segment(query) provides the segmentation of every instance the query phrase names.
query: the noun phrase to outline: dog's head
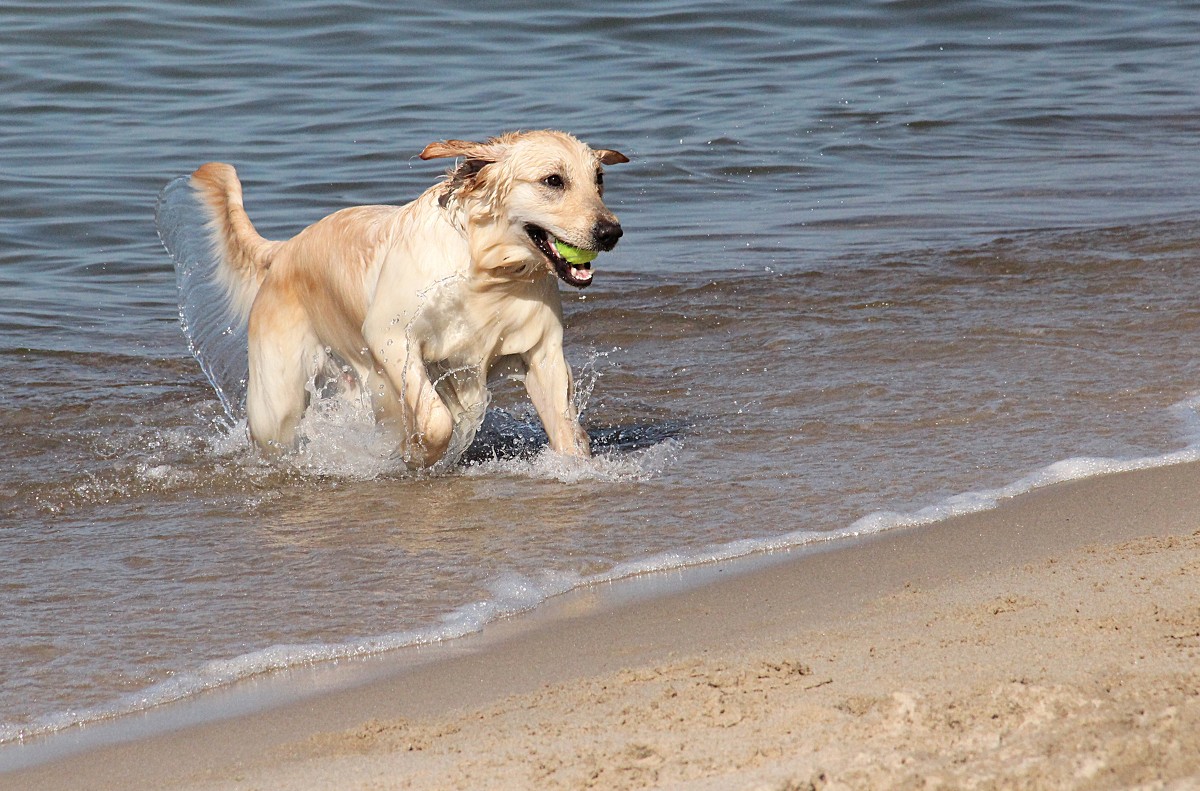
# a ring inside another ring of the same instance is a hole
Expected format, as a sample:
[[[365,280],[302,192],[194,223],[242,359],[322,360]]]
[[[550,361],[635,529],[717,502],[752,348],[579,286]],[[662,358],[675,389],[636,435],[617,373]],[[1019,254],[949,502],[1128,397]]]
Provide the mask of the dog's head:
[[[581,289],[592,282],[591,265],[585,252],[611,251],[623,233],[618,220],[603,202],[603,166],[629,161],[621,152],[605,149],[593,149],[566,133],[551,131],[508,133],[481,143],[453,140],[431,143],[421,152],[420,158],[457,157],[461,160],[444,181],[440,198],[443,207],[456,207],[465,212],[475,265],[493,272],[524,276],[540,271],[552,271],[567,284]],[[568,261],[556,240],[577,249],[578,253],[567,252],[575,262]]]

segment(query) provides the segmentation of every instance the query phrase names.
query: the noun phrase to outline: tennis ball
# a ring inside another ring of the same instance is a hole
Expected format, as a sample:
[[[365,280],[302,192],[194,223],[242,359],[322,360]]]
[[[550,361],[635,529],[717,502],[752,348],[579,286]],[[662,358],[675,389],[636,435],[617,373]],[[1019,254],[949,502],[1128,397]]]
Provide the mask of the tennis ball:
[[[588,263],[594,260],[600,254],[596,251],[583,249],[567,244],[560,240],[555,239],[554,245],[557,251],[570,265],[580,265]]]

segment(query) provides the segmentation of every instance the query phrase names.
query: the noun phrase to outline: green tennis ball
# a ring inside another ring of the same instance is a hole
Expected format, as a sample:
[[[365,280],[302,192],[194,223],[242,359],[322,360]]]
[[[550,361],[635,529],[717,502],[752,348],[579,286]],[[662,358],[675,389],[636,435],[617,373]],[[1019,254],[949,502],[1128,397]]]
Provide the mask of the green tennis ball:
[[[599,253],[597,251],[578,248],[556,239],[554,244],[557,251],[570,265],[580,265],[589,263],[596,259]]]

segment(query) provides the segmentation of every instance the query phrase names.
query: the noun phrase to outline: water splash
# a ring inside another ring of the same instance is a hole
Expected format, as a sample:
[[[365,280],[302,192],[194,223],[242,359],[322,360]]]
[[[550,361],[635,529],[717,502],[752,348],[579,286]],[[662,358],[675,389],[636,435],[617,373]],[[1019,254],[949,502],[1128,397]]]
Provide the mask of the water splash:
[[[296,450],[282,457],[281,462],[291,470],[308,475],[343,478],[354,480],[371,480],[382,476],[405,473],[406,465],[396,454],[395,438],[375,422],[372,410],[366,398],[348,398],[335,395],[321,398],[311,384],[313,398],[298,427],[299,444]]]
[[[221,257],[214,247],[208,224],[209,211],[196,195],[189,175],[172,180],[159,194],[155,216],[159,237],[174,263],[176,271],[180,322],[191,352],[214,389],[231,424],[243,416],[248,376],[247,339],[247,319],[234,305],[221,274]]]

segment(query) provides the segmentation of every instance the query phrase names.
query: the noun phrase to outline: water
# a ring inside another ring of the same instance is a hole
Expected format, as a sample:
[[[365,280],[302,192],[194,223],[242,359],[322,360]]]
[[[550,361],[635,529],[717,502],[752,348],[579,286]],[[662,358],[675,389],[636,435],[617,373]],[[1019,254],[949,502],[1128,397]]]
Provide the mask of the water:
[[[457,635],[587,580],[865,531],[979,506],[1046,480],[1194,456],[1200,325],[1198,255],[1200,4],[1113,2],[898,2],[486,4],[475,10],[382,3],[159,3],[7,3],[0,13],[0,462],[0,741],[130,711],[267,669]],[[224,415],[179,330],[172,267],[153,233],[153,200],[166,181],[212,158],[236,163],[246,183],[248,210],[266,236],[283,237],[345,204],[408,201],[436,179],[444,166],[414,158],[428,141],[536,127],[562,127],[633,158],[608,170],[608,203],[621,215],[627,238],[600,259],[594,287],[565,295],[569,354],[588,393],[585,420],[601,453],[592,463],[561,460],[540,449],[540,432],[519,391],[504,390],[466,464],[443,475],[407,475],[393,466],[368,419],[329,407],[307,421],[308,450],[280,466],[261,461]]]

